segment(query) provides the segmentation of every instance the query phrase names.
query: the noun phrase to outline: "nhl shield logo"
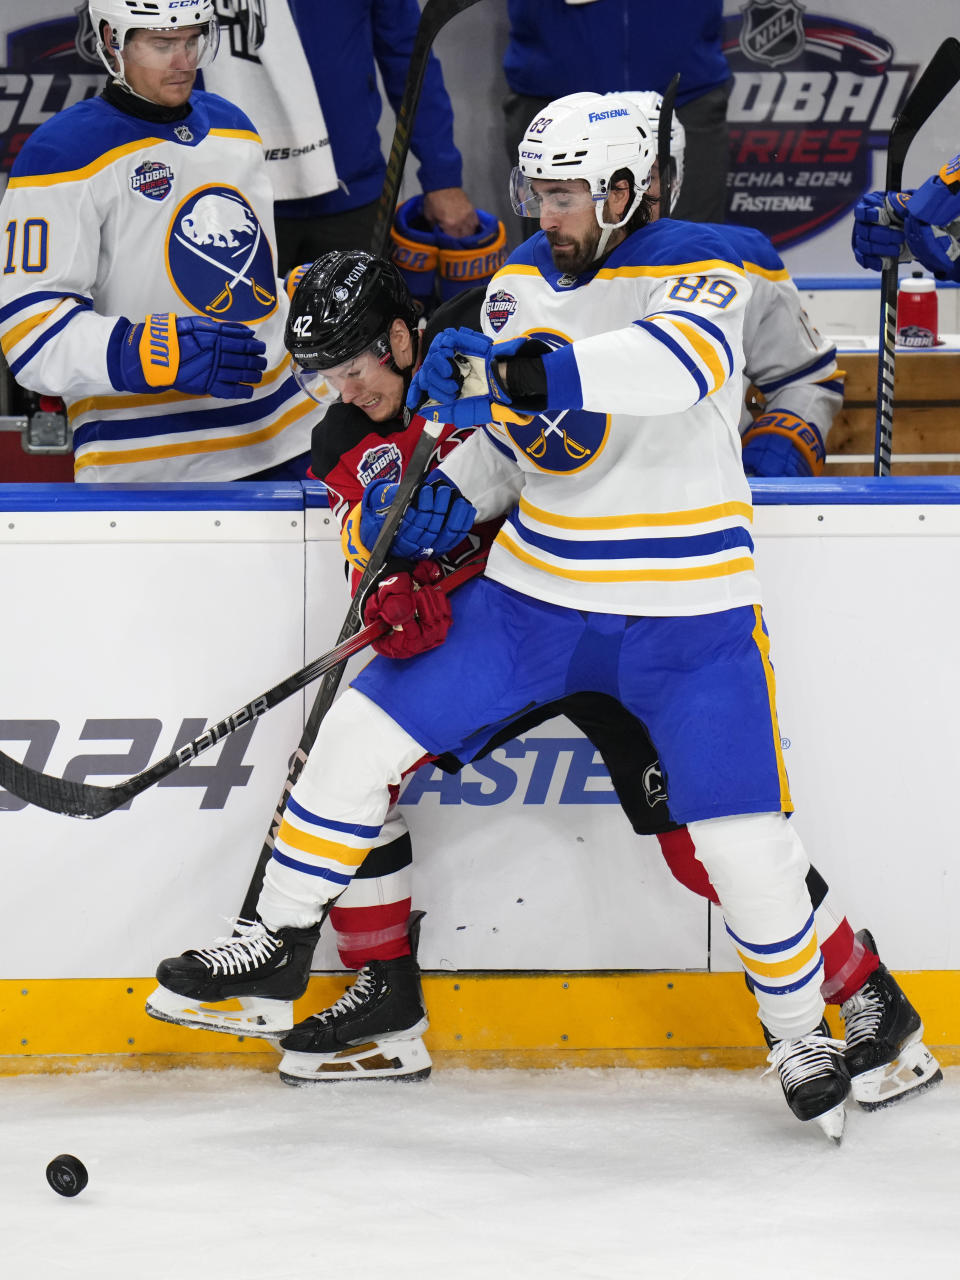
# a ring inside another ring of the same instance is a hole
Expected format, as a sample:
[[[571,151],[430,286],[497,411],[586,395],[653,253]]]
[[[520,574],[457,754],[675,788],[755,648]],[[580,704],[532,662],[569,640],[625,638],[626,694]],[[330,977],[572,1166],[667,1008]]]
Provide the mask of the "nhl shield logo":
[[[196,190],[183,200],[172,215],[167,234],[168,273],[178,293],[194,311],[228,321],[255,323],[272,314],[278,304],[272,248],[252,207],[238,190],[218,183]]]
[[[752,0],[741,9],[742,19],[739,36],[739,47],[750,60],[773,66],[793,59],[804,49],[805,39],[802,18],[803,8],[793,0]]]
[[[485,312],[492,329],[496,334],[502,330],[516,310],[517,306],[517,299],[511,294],[501,289],[490,296],[485,303]]]
[[[174,175],[172,168],[166,163],[148,160],[136,167],[129,178],[130,189],[136,193],[158,202],[162,201],[170,192]]]
[[[174,134],[179,141],[185,144],[194,141],[194,136],[191,130],[185,125],[178,125],[174,130]]]

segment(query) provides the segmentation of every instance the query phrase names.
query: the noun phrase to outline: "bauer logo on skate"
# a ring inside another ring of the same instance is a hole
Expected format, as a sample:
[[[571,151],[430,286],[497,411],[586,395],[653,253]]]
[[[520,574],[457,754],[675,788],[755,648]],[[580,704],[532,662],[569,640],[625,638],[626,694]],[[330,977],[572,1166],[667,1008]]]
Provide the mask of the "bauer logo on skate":
[[[277,305],[277,287],[271,246],[255,213],[240,191],[225,185],[210,185],[193,192],[178,206],[171,219],[167,239],[168,272],[176,291],[193,311],[222,320],[249,323],[261,321],[273,313]]]

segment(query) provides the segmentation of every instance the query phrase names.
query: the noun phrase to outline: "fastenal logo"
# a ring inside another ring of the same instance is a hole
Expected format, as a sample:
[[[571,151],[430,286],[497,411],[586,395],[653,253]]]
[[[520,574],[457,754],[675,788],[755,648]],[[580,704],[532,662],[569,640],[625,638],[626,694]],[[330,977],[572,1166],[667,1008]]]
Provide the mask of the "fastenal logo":
[[[781,249],[819,233],[846,214],[872,184],[873,150],[885,148],[887,135],[916,74],[916,64],[897,64],[893,44],[871,29],[810,12],[792,0],[750,0],[738,14],[725,19],[724,46],[735,79],[727,111],[731,143],[727,209],[729,221],[757,226]]]

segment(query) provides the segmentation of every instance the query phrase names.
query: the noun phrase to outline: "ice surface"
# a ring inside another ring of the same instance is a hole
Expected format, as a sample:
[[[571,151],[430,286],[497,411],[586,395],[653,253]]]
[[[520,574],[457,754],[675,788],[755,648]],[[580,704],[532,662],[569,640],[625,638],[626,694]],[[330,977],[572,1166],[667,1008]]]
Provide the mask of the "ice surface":
[[[867,1114],[851,1104],[842,1148],[790,1116],[776,1082],[755,1071],[435,1071],[429,1082],[286,1088],[274,1076],[248,1071],[109,1072],[0,1079],[0,1275],[15,1280],[418,1280],[566,1280],[755,1280],[905,1274],[960,1275],[960,1068],[951,1068],[941,1088],[879,1113]],[[90,1172],[89,1187],[74,1201],[55,1196],[43,1177],[47,1160],[64,1151],[80,1157]]]

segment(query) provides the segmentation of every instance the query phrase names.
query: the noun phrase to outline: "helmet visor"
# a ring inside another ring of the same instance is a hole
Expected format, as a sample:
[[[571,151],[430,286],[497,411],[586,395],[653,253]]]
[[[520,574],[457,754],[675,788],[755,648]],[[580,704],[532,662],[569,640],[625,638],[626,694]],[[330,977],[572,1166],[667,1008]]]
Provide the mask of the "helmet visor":
[[[592,194],[586,182],[582,179],[568,180],[544,178],[531,178],[518,167],[513,168],[510,179],[510,196],[513,209],[518,215],[533,218],[540,218],[542,213],[561,215],[581,212],[603,202],[605,196]]]
[[[324,404],[329,402],[333,394],[323,372],[317,370],[305,368],[294,361],[292,366],[295,379],[300,388],[312,399],[319,403]]]
[[[304,370],[304,372],[314,372],[339,394],[348,386],[359,387],[374,377],[383,368],[390,363],[392,358],[390,346],[385,336],[380,336],[375,341],[353,358],[328,368],[311,370]]]
[[[140,28],[130,31],[123,44],[122,54],[124,61],[145,69],[160,71],[170,69],[195,70],[211,63],[216,55],[219,43],[219,26],[215,19],[204,24],[187,27],[180,30]]]

